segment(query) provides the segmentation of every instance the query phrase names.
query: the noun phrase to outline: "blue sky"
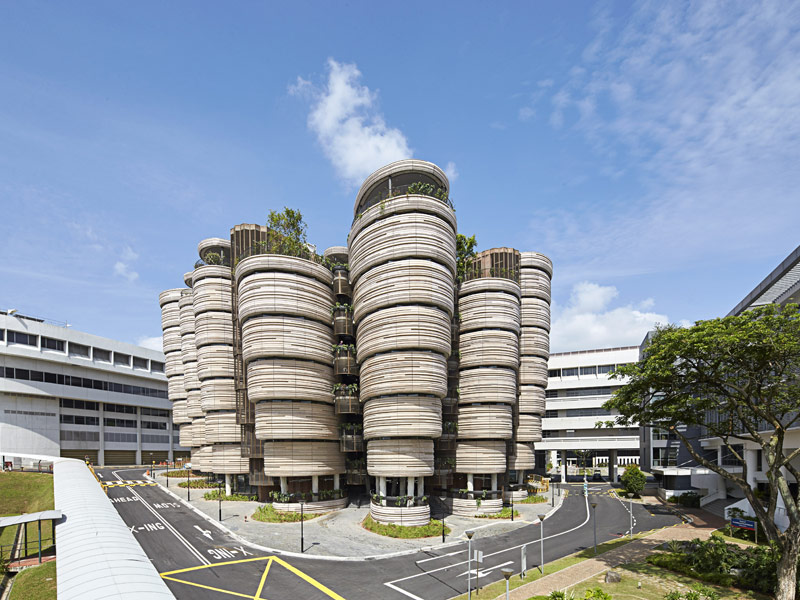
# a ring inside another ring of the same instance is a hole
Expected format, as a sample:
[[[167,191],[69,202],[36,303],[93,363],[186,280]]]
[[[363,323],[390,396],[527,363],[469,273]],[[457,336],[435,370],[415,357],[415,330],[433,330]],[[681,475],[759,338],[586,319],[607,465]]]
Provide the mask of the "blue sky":
[[[21,2],[0,4],[0,231],[6,258],[0,265],[0,303],[21,312],[71,323],[76,329],[151,346],[160,334],[159,291],[181,285],[182,274],[192,268],[199,239],[227,235],[229,227],[240,222],[264,223],[269,209],[300,208],[318,248],[345,243],[358,181],[384,162],[409,156],[434,161],[451,173],[460,232],[477,235],[480,249],[508,246],[547,253],[555,262],[552,351],[637,344],[654,322],[684,322],[724,315],[798,244],[797,228],[800,215],[800,4],[789,2],[533,3],[410,2],[390,6],[383,3]]]

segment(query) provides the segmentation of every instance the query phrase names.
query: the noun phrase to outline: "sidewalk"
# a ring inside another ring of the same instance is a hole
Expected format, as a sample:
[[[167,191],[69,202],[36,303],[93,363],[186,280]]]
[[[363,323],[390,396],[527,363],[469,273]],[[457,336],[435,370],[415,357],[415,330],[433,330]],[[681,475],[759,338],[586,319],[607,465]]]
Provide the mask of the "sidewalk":
[[[693,518],[693,523],[684,523],[658,530],[646,537],[635,540],[617,549],[609,551],[593,559],[587,560],[517,588],[510,593],[511,600],[525,600],[535,595],[546,595],[555,590],[564,590],[590,578],[598,576],[608,570],[630,562],[641,562],[658,546],[671,540],[691,540],[697,538],[704,540],[710,537],[711,533],[726,523],[716,516],[699,509],[684,509],[684,513]],[[505,600],[504,593],[495,600]]]
[[[391,538],[372,533],[361,527],[361,522],[369,512],[368,502],[361,507],[352,506],[303,522],[304,554],[359,558],[427,548],[443,544],[441,535],[426,538],[408,539]],[[288,552],[300,552],[300,523],[265,523],[252,520],[251,516],[262,503],[256,502],[222,501],[222,525],[237,535],[254,544],[276,550]],[[521,514],[514,521],[450,516],[445,517],[445,524],[451,531],[446,537],[446,544],[465,540],[464,532],[469,529],[475,530],[475,538],[498,535],[520,528],[537,520],[536,515],[543,510],[547,512],[554,510],[549,502],[538,504],[515,504],[514,508]],[[190,504],[216,522],[219,516],[219,502],[203,500],[203,494],[212,490],[192,488]],[[186,502],[187,490],[177,486],[178,481],[171,477],[168,490]],[[153,479],[166,489],[166,478],[159,474]],[[562,498],[556,495],[555,504],[557,508]]]

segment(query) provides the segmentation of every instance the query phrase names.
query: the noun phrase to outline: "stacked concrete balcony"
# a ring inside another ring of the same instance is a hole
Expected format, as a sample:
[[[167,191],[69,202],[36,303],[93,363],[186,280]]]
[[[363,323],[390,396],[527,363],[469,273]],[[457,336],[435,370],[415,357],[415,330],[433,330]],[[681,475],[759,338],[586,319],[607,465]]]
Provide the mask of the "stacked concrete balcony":
[[[350,280],[353,287],[353,307],[360,372],[360,395],[363,406],[364,439],[367,443],[367,472],[376,479],[371,514],[377,521],[417,525],[429,522],[430,512],[424,490],[424,478],[434,474],[434,440],[442,434],[441,401],[447,391],[447,359],[449,355],[454,296],[456,217],[447,197],[449,183],[441,169],[425,161],[407,160],[390,164],[367,177],[357,196],[349,241]]]
[[[460,320],[459,343],[460,354],[459,369],[458,442],[456,449],[456,474],[466,474],[466,494],[453,498],[453,509],[456,514],[468,515],[497,513],[502,509],[502,498],[498,483],[498,476],[506,472],[506,446],[513,436],[513,418],[517,395],[517,374],[519,365],[520,287],[512,278],[486,275],[462,283],[459,289],[458,315]]]
[[[198,243],[198,252],[202,262],[195,268],[192,279],[193,306],[200,387],[198,398],[204,420],[193,421],[193,439],[202,439],[204,448],[200,454],[202,464],[208,472],[226,475],[226,493],[231,492],[231,475],[248,473],[249,462],[241,456],[241,431],[236,419],[236,409],[233,362],[232,277],[229,264],[230,252],[230,241],[219,238],[209,238]]]
[[[247,397],[255,406],[255,437],[263,442],[264,475],[280,483],[280,493],[290,496],[309,492],[313,493],[340,488],[340,476],[345,470],[345,459],[339,448],[337,418],[334,411],[332,353],[334,342],[332,319],[334,300],[332,288],[333,278],[330,270],[308,259],[272,254],[255,254],[239,261],[235,271],[239,322],[241,328],[242,360],[246,371]],[[292,510],[296,503],[286,502],[285,508]],[[309,477],[312,489],[304,489]],[[344,499],[330,501],[343,506]]]
[[[181,348],[181,325],[180,302],[184,289],[177,288],[163,291],[159,296],[159,302],[162,314],[163,348],[165,355],[165,372],[168,382],[168,397],[173,407],[173,422],[180,425],[179,439],[182,447],[191,447],[191,419],[188,415],[187,398],[187,393],[184,383],[185,379]]]
[[[549,347],[551,282],[553,270],[552,263],[548,257],[536,252],[522,252],[520,263],[521,311],[521,333],[520,342],[521,360],[519,378],[519,396],[518,400],[519,420],[516,438],[517,442],[516,460],[510,468],[517,470],[520,481],[524,476],[524,472],[534,468],[533,445],[542,439],[542,417],[545,411],[545,390],[548,381],[547,362],[549,355]]]

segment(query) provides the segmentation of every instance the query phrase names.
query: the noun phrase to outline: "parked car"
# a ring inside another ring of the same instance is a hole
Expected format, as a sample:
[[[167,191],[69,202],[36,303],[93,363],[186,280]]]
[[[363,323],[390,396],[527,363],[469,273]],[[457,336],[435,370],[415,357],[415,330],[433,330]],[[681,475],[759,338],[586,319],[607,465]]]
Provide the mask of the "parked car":
[[[603,477],[601,475],[600,470],[594,470],[592,477],[592,481],[603,481]]]

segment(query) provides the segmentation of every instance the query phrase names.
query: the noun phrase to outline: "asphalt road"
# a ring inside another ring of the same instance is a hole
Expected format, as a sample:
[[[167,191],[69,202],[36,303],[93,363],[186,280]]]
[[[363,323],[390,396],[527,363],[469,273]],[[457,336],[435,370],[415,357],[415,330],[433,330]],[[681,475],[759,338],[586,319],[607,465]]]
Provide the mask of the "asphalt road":
[[[239,542],[156,486],[148,485],[123,485],[109,488],[108,494],[118,511],[177,598],[219,600],[228,597],[271,600],[316,599],[331,598],[353,600],[395,599],[446,600],[467,590],[467,541],[431,552],[421,552],[392,558],[358,561],[325,560],[261,551]],[[568,493],[561,508],[544,522],[544,561],[548,562],[591,546],[594,541],[590,502],[597,502],[597,543],[627,535],[630,518],[628,504],[608,494],[608,484],[589,484],[589,498],[583,496],[581,484],[564,485]],[[472,547],[484,553],[479,572],[472,563],[472,582],[479,573],[481,585],[502,579],[500,568],[509,567],[519,573],[523,546],[526,550],[528,570],[540,565],[540,524],[531,524],[505,534],[473,540]],[[676,524],[679,520],[667,511],[633,503],[634,532]],[[144,480],[144,469],[97,469],[104,482]]]

